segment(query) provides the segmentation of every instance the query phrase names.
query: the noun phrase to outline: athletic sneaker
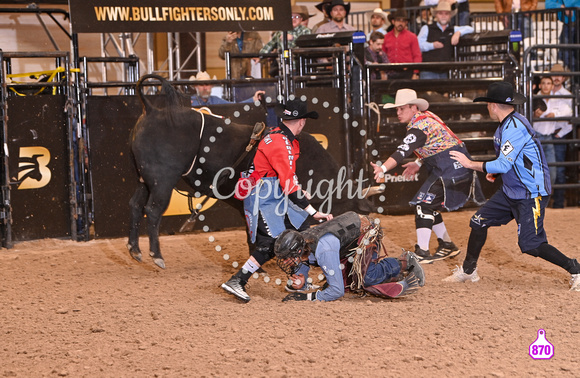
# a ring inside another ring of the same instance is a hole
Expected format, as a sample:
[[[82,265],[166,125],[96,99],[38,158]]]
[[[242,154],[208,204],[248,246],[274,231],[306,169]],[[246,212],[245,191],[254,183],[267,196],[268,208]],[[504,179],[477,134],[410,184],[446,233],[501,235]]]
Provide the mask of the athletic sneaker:
[[[424,250],[419,247],[416,243],[415,248],[415,252],[414,252],[417,258],[421,264],[429,264],[433,263],[433,256],[431,256],[429,251],[428,250]]]
[[[463,267],[457,266],[453,271],[452,275],[442,280],[442,281],[447,282],[476,282],[480,280],[480,276],[479,278],[477,271],[477,267],[471,274],[467,274],[463,271]]]
[[[239,299],[246,303],[250,301],[250,297],[245,290],[245,285],[241,283],[241,278],[234,276],[232,276],[227,282],[222,284],[221,287],[227,292],[234,295]]]
[[[303,288],[297,289],[294,288],[288,284],[285,286],[285,290],[289,292],[295,292],[304,293],[316,290],[320,288],[320,286],[307,282],[306,284],[301,287]]]
[[[417,277],[419,286],[422,287],[425,285],[425,276],[424,271],[421,265],[421,263],[417,255],[410,251],[404,251],[400,258],[401,259],[405,259],[407,264],[407,271],[414,274]]]
[[[432,258],[435,260],[440,260],[448,258],[457,256],[461,252],[457,246],[452,242],[446,242],[439,238],[437,239],[439,244],[435,253]]]
[[[571,286],[570,291],[580,291],[580,274],[572,274],[571,281],[570,279],[570,284]]]

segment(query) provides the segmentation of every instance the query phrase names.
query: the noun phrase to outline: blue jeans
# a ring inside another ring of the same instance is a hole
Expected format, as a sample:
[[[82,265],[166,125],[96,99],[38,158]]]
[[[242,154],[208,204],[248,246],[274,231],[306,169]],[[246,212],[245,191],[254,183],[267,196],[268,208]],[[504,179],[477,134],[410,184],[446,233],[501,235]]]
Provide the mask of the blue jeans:
[[[576,63],[576,56],[578,53],[578,49],[560,49],[558,55],[559,55],[559,59],[563,61],[566,66],[572,71],[577,71]],[[573,44],[577,43],[576,38],[576,32],[574,26],[570,24],[564,24],[561,32],[560,39],[560,44]]]
[[[542,143],[542,146],[547,163],[552,163],[556,162],[556,158],[554,144],[546,144]],[[557,174],[557,170],[555,166],[550,166],[549,168],[551,185],[553,186],[555,182]],[[537,133],[537,137],[540,142],[544,141],[548,141],[553,139],[552,135],[544,135]]]
[[[391,278],[397,277],[399,275],[401,266],[398,259],[394,258],[385,258],[376,263],[371,262],[367,270],[364,280],[364,286],[370,286],[380,284],[385,282],[389,282]],[[373,254],[373,259],[376,258],[376,253]]]

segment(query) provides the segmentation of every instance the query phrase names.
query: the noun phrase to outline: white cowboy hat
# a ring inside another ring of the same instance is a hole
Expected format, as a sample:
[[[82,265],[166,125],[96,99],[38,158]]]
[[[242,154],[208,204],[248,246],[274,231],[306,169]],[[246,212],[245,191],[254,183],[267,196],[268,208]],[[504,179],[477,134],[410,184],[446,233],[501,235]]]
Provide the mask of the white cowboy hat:
[[[442,2],[440,1],[437,5],[437,6],[432,9],[433,14],[436,15],[436,13],[442,11],[446,11],[450,12],[450,16],[453,17],[456,15],[457,11],[452,9],[452,5],[450,3],[446,2]]]
[[[216,80],[215,74],[213,79],[210,76],[206,71],[199,71],[197,75],[198,76],[192,75],[190,76],[189,80],[191,81],[198,80]]]
[[[420,111],[424,111],[428,109],[429,104],[426,100],[421,98],[417,98],[417,95],[415,91],[411,89],[401,89],[396,92],[395,103],[388,103],[383,106],[384,109],[394,108],[406,105],[416,105]]]
[[[368,12],[366,16],[370,19],[373,15],[377,15],[383,18],[383,19],[386,25],[387,24],[389,23],[388,16],[388,14],[384,12],[383,11],[381,8],[375,8],[372,12]]]

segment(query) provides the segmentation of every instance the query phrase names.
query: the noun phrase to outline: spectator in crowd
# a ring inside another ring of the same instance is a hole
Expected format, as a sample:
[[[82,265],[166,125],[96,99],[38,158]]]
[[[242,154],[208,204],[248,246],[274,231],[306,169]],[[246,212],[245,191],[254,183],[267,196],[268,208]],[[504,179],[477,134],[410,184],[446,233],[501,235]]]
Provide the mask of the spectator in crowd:
[[[397,9],[391,16],[392,21],[394,26],[392,30],[385,35],[385,39],[382,47],[387,56],[390,63],[417,63],[422,62],[422,56],[418,41],[417,36],[411,32],[407,30],[409,18],[405,9]],[[418,70],[406,70],[404,71],[398,71],[390,73],[389,77],[395,79],[419,79]]]
[[[426,25],[430,25],[433,21],[433,17],[432,15],[431,8],[423,8],[417,15],[416,20],[416,24],[419,32],[421,28]],[[421,7],[425,7],[425,0],[422,0],[419,5]]]
[[[424,25],[421,29],[418,36],[419,45],[422,53],[423,62],[441,62],[454,61],[453,47],[459,43],[460,37],[473,32],[474,28],[468,25],[462,26],[450,26],[450,20],[456,12],[451,10],[451,5],[446,2],[441,2],[433,10],[434,17],[437,22],[430,25]],[[421,79],[448,79],[448,70],[434,72],[430,71],[423,71],[419,74]]]
[[[232,103],[219,97],[211,94],[214,86],[212,83],[207,83],[201,84],[193,84],[196,94],[191,97],[191,106],[194,107],[225,104],[229,104]],[[191,81],[202,81],[212,80],[209,74],[204,71],[199,71],[197,76],[193,75],[188,79]],[[241,102],[244,103],[250,103],[258,101],[260,94],[265,94],[265,91],[259,90],[255,92],[254,97],[252,97]]]
[[[575,27],[576,21],[576,10],[566,10],[568,11],[558,12],[558,19],[563,22],[563,27],[560,36],[560,44],[577,44],[578,42],[577,31]],[[562,60],[567,67],[573,71],[577,71],[578,69],[576,59],[577,49],[559,49],[558,55],[560,60]],[[576,8],[580,7],[580,0],[545,0],[545,9]]]
[[[326,5],[326,12],[330,17],[331,21],[321,26],[317,29],[317,33],[330,33],[346,31],[353,31],[356,29],[350,25],[346,23],[346,19],[350,11],[351,3],[345,4],[343,0],[333,0]]]
[[[516,24],[519,28],[522,34],[523,38],[532,37],[532,25],[530,21],[530,13],[524,13],[524,12],[536,10],[537,6],[538,0],[494,0],[496,12],[500,14],[503,13],[512,13],[516,20]],[[509,20],[507,17],[504,22],[506,29],[512,29],[511,25],[508,24]]]
[[[382,49],[382,47],[384,40],[384,36],[381,32],[375,31],[370,34],[368,42],[368,46],[365,50],[365,64],[382,63],[390,63],[386,55]],[[371,78],[374,79],[379,78],[383,80],[387,80],[387,72],[381,71],[371,70]],[[377,75],[378,72],[381,75]]]
[[[390,21],[388,20],[388,16],[381,8],[377,8],[367,14],[370,21],[371,30],[367,36],[367,40],[370,40],[372,32],[379,32],[383,34],[383,37],[387,32],[387,28],[390,24]]]
[[[470,13],[468,0],[425,0],[421,6],[426,5],[426,6],[435,7],[439,4],[446,3],[450,5],[452,10],[456,11],[455,12],[450,21],[450,25],[455,26],[464,26],[470,24]],[[459,14],[456,19],[455,14]]]
[[[317,33],[318,28],[322,25],[327,23],[330,22],[330,17],[327,12],[326,7],[332,0],[325,0],[321,2],[315,5],[315,6],[323,15],[323,19],[311,28],[312,33]]]
[[[288,49],[295,47],[296,39],[302,35],[311,34],[311,30],[301,24],[304,19],[307,20],[309,16],[306,7],[294,6],[292,8],[292,14],[291,14],[293,30],[287,33]],[[271,40],[260,50],[260,53],[282,52],[284,50],[283,41],[283,31],[276,31],[272,36]],[[279,75],[279,63],[277,59],[271,58],[269,73],[270,77],[275,77]]]
[[[304,35],[311,34],[311,30],[301,24],[304,19],[308,19],[309,16],[307,12],[303,13],[305,7],[295,6],[292,6],[292,12],[291,16],[293,29],[287,33],[288,48],[292,48],[296,45],[296,40],[299,36]],[[276,31],[273,35],[270,41],[264,45],[260,51],[261,54],[268,53],[275,51],[281,52],[284,48],[283,43],[283,31]]]
[[[219,57],[223,60],[225,60],[225,53],[228,52],[231,54],[248,53],[258,53],[263,46],[263,42],[258,32],[237,32],[231,31],[224,37],[221,45],[218,51]],[[252,61],[257,62],[257,59],[243,58],[231,59],[231,79],[242,79],[248,77],[252,77]]]
[[[571,96],[571,92],[564,87],[564,83],[568,77],[561,75],[561,73],[570,71],[560,64],[554,64],[551,69],[553,84],[552,95],[565,96]],[[572,130],[572,125],[566,121],[557,121],[555,127],[555,138],[564,138],[569,137]],[[556,188],[553,192],[553,208],[563,208],[564,204],[565,190]],[[558,108],[571,108],[571,116],[573,113],[573,102],[572,98],[552,98],[551,102],[555,104],[554,106]],[[564,162],[566,159],[567,144],[554,144],[556,162]],[[557,167],[556,184],[562,184],[566,183],[566,167]]]
[[[541,142],[545,157],[548,164],[555,162],[555,158],[554,145],[550,143],[543,143],[553,139],[555,122],[553,121],[549,121],[550,118],[554,118],[556,115],[556,110],[551,105],[552,103],[550,98],[542,99],[546,105],[546,109],[543,111],[539,107],[534,110],[534,117],[543,119],[544,120],[534,119],[533,124],[533,128],[536,132],[536,137]],[[553,88],[553,82],[551,77],[542,77],[539,84],[539,91],[538,95],[543,96],[550,96]],[[551,183],[553,186],[556,176],[556,167],[552,166],[549,167]]]
[[[522,104],[527,100],[524,96],[515,92],[512,85],[507,82],[497,82],[489,85],[486,97],[475,98],[473,102],[487,102],[487,107],[490,117],[500,123],[494,135],[494,145],[496,152],[496,159],[484,162],[472,160],[460,152],[452,151],[450,156],[466,168],[486,173],[487,181],[494,181],[497,175],[501,175],[502,186],[470,219],[471,232],[469,238],[466,256],[462,266],[455,269],[452,275],[443,280],[447,282],[476,282],[480,280],[477,269],[477,263],[482,249],[486,241],[489,228],[507,224],[515,219],[517,225],[518,245],[523,253],[535,257],[539,257],[566,270],[571,274],[570,291],[580,291],[580,265],[577,260],[568,257],[548,243],[544,223],[545,209],[549,201],[551,188],[548,177],[549,173],[543,152],[528,120],[515,110],[515,105]]]
[[[313,17],[314,15],[309,14],[308,9],[306,6],[297,6],[298,15],[299,14],[301,14],[303,18],[301,25],[307,28],[308,28],[309,20],[309,18]]]

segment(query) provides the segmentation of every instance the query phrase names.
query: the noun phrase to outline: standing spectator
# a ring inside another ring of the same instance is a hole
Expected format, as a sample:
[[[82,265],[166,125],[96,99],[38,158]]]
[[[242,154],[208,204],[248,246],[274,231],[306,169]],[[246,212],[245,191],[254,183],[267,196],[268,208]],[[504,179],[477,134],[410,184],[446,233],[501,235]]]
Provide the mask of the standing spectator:
[[[306,6],[297,6],[297,8],[298,14],[302,15],[303,21],[302,19],[301,25],[307,28],[308,28],[309,20],[309,18],[313,17],[315,15],[310,15]]]
[[[450,21],[450,25],[455,26],[464,26],[470,24],[470,13],[469,4],[468,0],[423,0],[421,6],[427,5],[428,6],[434,7],[439,4],[448,3],[458,16],[459,17],[452,17]]]
[[[549,119],[559,116],[557,110],[553,108],[551,99],[547,98],[543,100],[546,105],[546,109],[543,112],[540,108],[534,109],[534,116],[541,119],[535,119],[533,123],[533,128],[536,132],[536,137],[541,142],[545,157],[548,164],[555,162],[555,158],[554,145],[550,143],[543,143],[553,139],[555,128],[555,122]],[[542,77],[539,84],[539,95],[544,96],[550,96],[553,88],[553,82],[551,77]],[[549,167],[551,181],[551,185],[554,184],[556,177],[556,166]]]
[[[531,15],[532,14],[524,12],[536,10],[537,6],[538,0],[494,0],[495,8],[496,12],[500,14],[503,13],[512,13],[512,16],[515,17],[516,25],[522,33],[523,39],[532,36],[532,25],[530,21]],[[506,29],[512,29],[512,26],[508,24],[509,19],[507,17],[504,22]]]
[[[372,32],[381,32],[384,36],[387,32],[387,29],[391,22],[388,20],[388,16],[381,8],[377,8],[367,14],[367,16],[370,20],[371,31],[367,34],[367,39],[370,40]]]
[[[303,20],[308,18],[308,13],[304,14],[302,12],[304,7],[292,6],[292,12],[291,16],[293,29],[287,33],[288,48],[292,48],[296,45],[296,40],[299,36],[304,35],[311,34],[311,30],[301,24]],[[268,53],[275,51],[281,52],[284,48],[283,43],[283,31],[278,31],[273,34],[271,39],[260,51],[261,54]]]
[[[326,6],[326,12],[330,17],[331,21],[321,26],[317,29],[317,33],[331,33],[345,31],[353,31],[356,29],[350,25],[346,23],[346,19],[350,11],[351,3],[345,4],[343,0],[333,0],[328,4]]]
[[[457,267],[452,275],[443,280],[449,282],[476,282],[480,279],[477,270],[477,261],[487,238],[488,228],[507,224],[515,219],[517,223],[518,245],[523,253],[543,259],[561,267],[571,274],[571,290],[580,292],[580,264],[574,259],[569,258],[547,242],[547,236],[543,226],[546,207],[550,198],[549,170],[539,141],[535,138],[535,133],[527,119],[515,111],[514,105],[522,104],[527,100],[524,96],[515,92],[512,85],[507,82],[496,82],[488,87],[487,96],[474,99],[474,102],[486,102],[490,117],[500,122],[494,136],[494,145],[497,156],[495,160],[485,162],[473,161],[460,152],[452,151],[450,156],[464,167],[486,173],[488,181],[494,181],[497,175],[501,175],[502,186],[472,217],[470,221],[471,232],[469,238],[466,257],[461,267]]]
[[[422,52],[422,56],[423,62],[441,62],[454,61],[453,47],[459,43],[460,37],[473,32],[474,28],[468,25],[464,26],[450,26],[450,21],[455,12],[451,10],[451,5],[448,3],[440,3],[433,10],[434,17],[437,22],[430,25],[424,25],[421,29],[418,36],[419,45]],[[448,79],[448,70],[435,72],[429,71],[423,71],[419,74],[421,79]]]
[[[569,72],[565,67],[560,64],[554,64],[551,69],[553,84],[552,95],[571,96],[571,92],[567,90],[564,86],[567,76],[558,75],[558,73]],[[566,121],[557,121],[555,127],[555,138],[564,138],[569,135],[572,130],[572,125]],[[570,116],[573,116],[573,103],[572,98],[551,98],[551,102],[555,104],[554,106],[558,108],[570,108]],[[564,204],[565,190],[556,188],[553,192],[553,208],[563,208]],[[556,162],[564,162],[566,159],[567,144],[554,144]],[[557,167],[557,175],[555,181],[556,184],[562,184],[566,183],[566,167]]]
[[[409,18],[405,9],[397,9],[391,16],[392,21],[394,26],[392,30],[385,35],[385,39],[382,47],[388,58],[390,63],[417,63],[422,62],[422,56],[418,41],[417,36],[411,32],[407,30]],[[390,78],[397,79],[419,79],[419,71],[405,70],[407,71],[397,71],[390,74]]]
[[[365,50],[365,64],[380,63],[390,63],[386,55],[382,49],[382,47],[384,40],[384,35],[380,32],[376,31],[371,33],[368,42],[368,46]],[[383,71],[378,71],[380,73],[380,79],[385,80],[387,79],[387,72]],[[376,70],[372,70],[371,73],[371,78],[375,80],[378,76]]]
[[[560,36],[560,44],[577,44],[578,42],[577,31],[575,27],[577,10],[566,10],[568,11],[558,12],[558,19],[563,22],[563,27]],[[559,59],[563,61],[566,66],[573,71],[578,70],[576,59],[578,53],[577,49],[569,50],[571,49],[559,49]],[[576,8],[580,7],[580,0],[545,0],[545,9]]]
[[[333,0],[325,0],[321,2],[315,5],[315,6],[323,15],[323,19],[311,28],[312,33],[318,33],[318,28],[323,25],[329,22],[330,22],[330,17],[327,12],[326,9],[326,5],[330,3]]]
[[[263,43],[260,36],[257,32],[238,32],[230,31],[224,38],[218,52],[219,56],[222,60],[225,60],[225,52],[228,52],[232,54],[247,53],[258,53],[263,46]],[[252,67],[252,60],[249,58],[236,58],[231,60],[231,79],[242,79],[247,77],[251,77]]]
[[[414,153],[419,157],[416,161],[403,165],[405,169],[402,175],[406,178],[412,178],[424,163],[430,173],[410,204],[415,206],[415,219],[417,238],[415,253],[423,263],[431,263],[436,260],[455,256],[461,252],[451,240],[440,213],[442,209],[453,211],[461,207],[471,198],[480,204],[485,200],[476,173],[453,161],[450,157],[451,151],[459,151],[468,154],[464,145],[438,116],[428,110],[429,104],[425,99],[417,98],[416,91],[409,89],[401,89],[397,91],[394,104],[386,103],[383,108],[396,108],[399,121],[406,124],[407,133],[402,143],[383,165],[372,164],[375,181],[394,168],[405,158]],[[431,256],[429,252],[429,242],[432,231],[437,235],[438,245],[435,255]]]
[[[308,112],[306,102],[298,100],[289,100],[286,105],[277,107],[278,114],[282,120],[282,124],[271,131],[259,143],[253,162],[250,176],[241,180],[236,190],[237,198],[243,198],[245,214],[251,241],[256,243],[256,248],[240,270],[220,286],[227,292],[248,303],[251,299],[244,289],[248,279],[265,263],[274,257],[273,249],[276,238],[287,228],[300,229],[308,215],[318,220],[332,220],[332,215],[319,212],[310,204],[299,183],[295,172],[297,160],[300,154],[299,142],[296,138],[304,128],[308,118],[317,119],[319,114],[314,111]],[[241,193],[240,189],[249,190],[249,193]]]

